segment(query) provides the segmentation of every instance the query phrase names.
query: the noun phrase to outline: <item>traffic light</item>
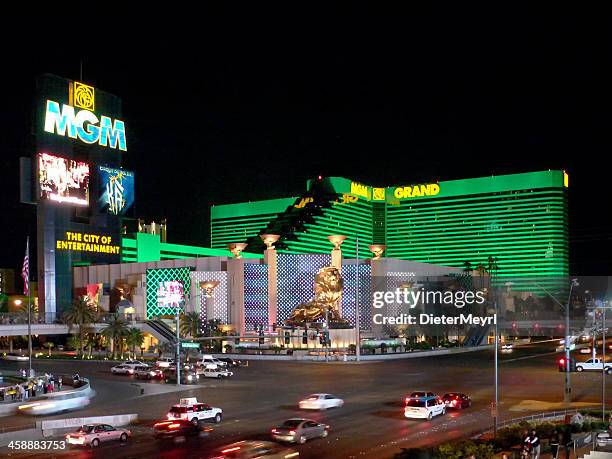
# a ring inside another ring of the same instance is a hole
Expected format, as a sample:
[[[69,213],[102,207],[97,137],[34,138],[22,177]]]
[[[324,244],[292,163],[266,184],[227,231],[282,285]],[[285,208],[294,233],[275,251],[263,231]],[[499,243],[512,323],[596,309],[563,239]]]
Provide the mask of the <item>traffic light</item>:
[[[277,323],[275,321],[272,325],[272,328],[273,332],[276,332],[277,327]]]
[[[323,332],[319,332],[319,341],[321,345],[325,345],[325,333]]]
[[[259,345],[263,345],[264,343],[264,338],[265,337],[261,336],[259,338]]]
[[[290,344],[290,336],[289,331],[285,331],[284,336],[284,342],[286,345]]]
[[[302,335],[302,344],[307,345],[308,343],[308,334],[306,330],[305,330]]]
[[[239,345],[240,343],[240,338],[238,337],[237,336],[234,340],[235,345]]]
[[[567,370],[566,369],[565,365],[567,361],[565,358],[561,358],[558,362],[558,366],[559,372],[564,372]],[[576,362],[574,358],[570,358],[569,362],[569,366],[570,372],[575,372],[576,370]]]
[[[329,330],[327,330],[323,333],[325,333],[325,342],[326,346],[330,346],[331,344],[330,335]]]

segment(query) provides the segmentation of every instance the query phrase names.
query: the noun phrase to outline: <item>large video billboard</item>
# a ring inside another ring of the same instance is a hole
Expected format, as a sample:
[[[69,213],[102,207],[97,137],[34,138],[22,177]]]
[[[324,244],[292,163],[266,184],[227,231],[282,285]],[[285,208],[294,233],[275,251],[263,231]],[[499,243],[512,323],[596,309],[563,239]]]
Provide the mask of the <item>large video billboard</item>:
[[[38,154],[38,167],[39,199],[48,200],[64,203],[86,206],[89,204],[89,189],[90,169],[87,163],[55,156],[45,153]]]
[[[131,208],[134,202],[134,173],[120,169],[113,168],[102,166],[98,166],[100,192],[100,196],[98,200],[99,209],[103,212],[108,212],[114,215],[121,216],[126,214]]]

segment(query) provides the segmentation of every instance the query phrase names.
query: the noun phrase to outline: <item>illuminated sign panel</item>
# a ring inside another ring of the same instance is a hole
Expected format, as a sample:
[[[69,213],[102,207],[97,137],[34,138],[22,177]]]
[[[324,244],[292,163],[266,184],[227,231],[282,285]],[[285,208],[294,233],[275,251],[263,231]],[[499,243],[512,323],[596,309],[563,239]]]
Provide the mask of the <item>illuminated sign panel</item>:
[[[114,243],[112,236],[71,231],[65,231],[65,238],[56,240],[56,249],[60,251],[85,252],[90,253],[97,253],[117,255],[120,253],[120,246]]]
[[[100,146],[127,151],[125,125],[123,121],[102,115],[98,116],[93,113],[95,105],[95,91],[93,87],[73,81],[69,86],[69,96],[70,104],[62,104],[53,100],[46,100],[46,106],[44,124],[44,132],[60,135],[79,140],[87,144],[99,144]],[[82,110],[75,111],[75,107]]]
[[[181,307],[184,301],[184,287],[183,282],[175,280],[170,281],[165,281],[159,282],[157,293],[157,304],[158,308],[177,308]]]
[[[394,192],[394,196],[399,199],[408,198],[413,198],[427,196],[433,196],[437,195],[440,191],[440,186],[437,184],[426,184],[424,185],[417,185],[411,186],[397,187]]]
[[[98,201],[99,206],[103,211],[107,211],[114,215],[124,215],[132,207],[134,200],[134,173],[129,171],[102,166],[98,166],[98,171],[100,179],[100,197]]]
[[[370,190],[368,186],[355,182],[351,182],[351,189],[350,193],[355,195],[360,196],[368,200],[370,199]]]
[[[55,156],[45,153],[38,154],[38,166],[39,198],[64,203],[87,206],[89,202],[89,179],[90,175],[89,166],[87,163],[72,160]]]

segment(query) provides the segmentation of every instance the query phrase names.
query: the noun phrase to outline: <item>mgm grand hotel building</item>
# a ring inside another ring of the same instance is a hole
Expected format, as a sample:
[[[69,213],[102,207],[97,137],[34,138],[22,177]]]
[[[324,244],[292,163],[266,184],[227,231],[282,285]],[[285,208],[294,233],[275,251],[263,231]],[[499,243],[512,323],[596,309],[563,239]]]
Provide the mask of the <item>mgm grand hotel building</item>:
[[[337,234],[348,236],[341,248],[346,258],[355,258],[357,237],[359,258],[370,258],[369,244],[382,244],[386,246],[385,257],[464,269],[490,265],[492,257],[496,262],[496,274],[500,280],[511,277],[517,289],[516,279],[537,278],[541,286],[558,282],[559,278],[568,276],[568,175],[560,170],[543,171],[426,183],[416,183],[387,187],[376,187],[339,177],[331,177],[309,180],[304,193],[298,196],[213,206],[211,210],[211,248],[225,249],[228,243],[247,242],[249,252],[262,252],[264,247],[259,234],[274,234],[282,236],[276,245],[277,250],[295,254],[329,253],[330,245],[327,236]]]

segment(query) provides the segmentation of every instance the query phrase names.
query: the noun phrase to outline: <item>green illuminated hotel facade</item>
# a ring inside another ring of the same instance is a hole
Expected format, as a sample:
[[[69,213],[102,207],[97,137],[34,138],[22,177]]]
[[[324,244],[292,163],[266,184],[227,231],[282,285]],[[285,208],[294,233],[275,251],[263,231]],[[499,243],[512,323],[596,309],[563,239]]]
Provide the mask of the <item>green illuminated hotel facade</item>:
[[[497,275],[507,277],[536,277],[543,280],[568,276],[568,209],[567,200],[568,176],[564,171],[552,170],[507,175],[386,187],[374,187],[338,177],[331,177],[308,181],[306,191],[300,196],[244,203],[213,206],[211,210],[211,248],[224,250],[229,242],[249,242],[248,252],[262,252],[264,247],[258,235],[266,233],[282,235],[276,248],[287,253],[328,253],[331,247],[327,235],[342,234],[348,236],[342,247],[344,256],[350,258],[355,256],[357,235],[359,239],[359,257],[370,258],[369,244],[386,244],[386,257],[464,268],[468,262],[474,269],[480,264],[486,265],[490,256],[497,259]]]

